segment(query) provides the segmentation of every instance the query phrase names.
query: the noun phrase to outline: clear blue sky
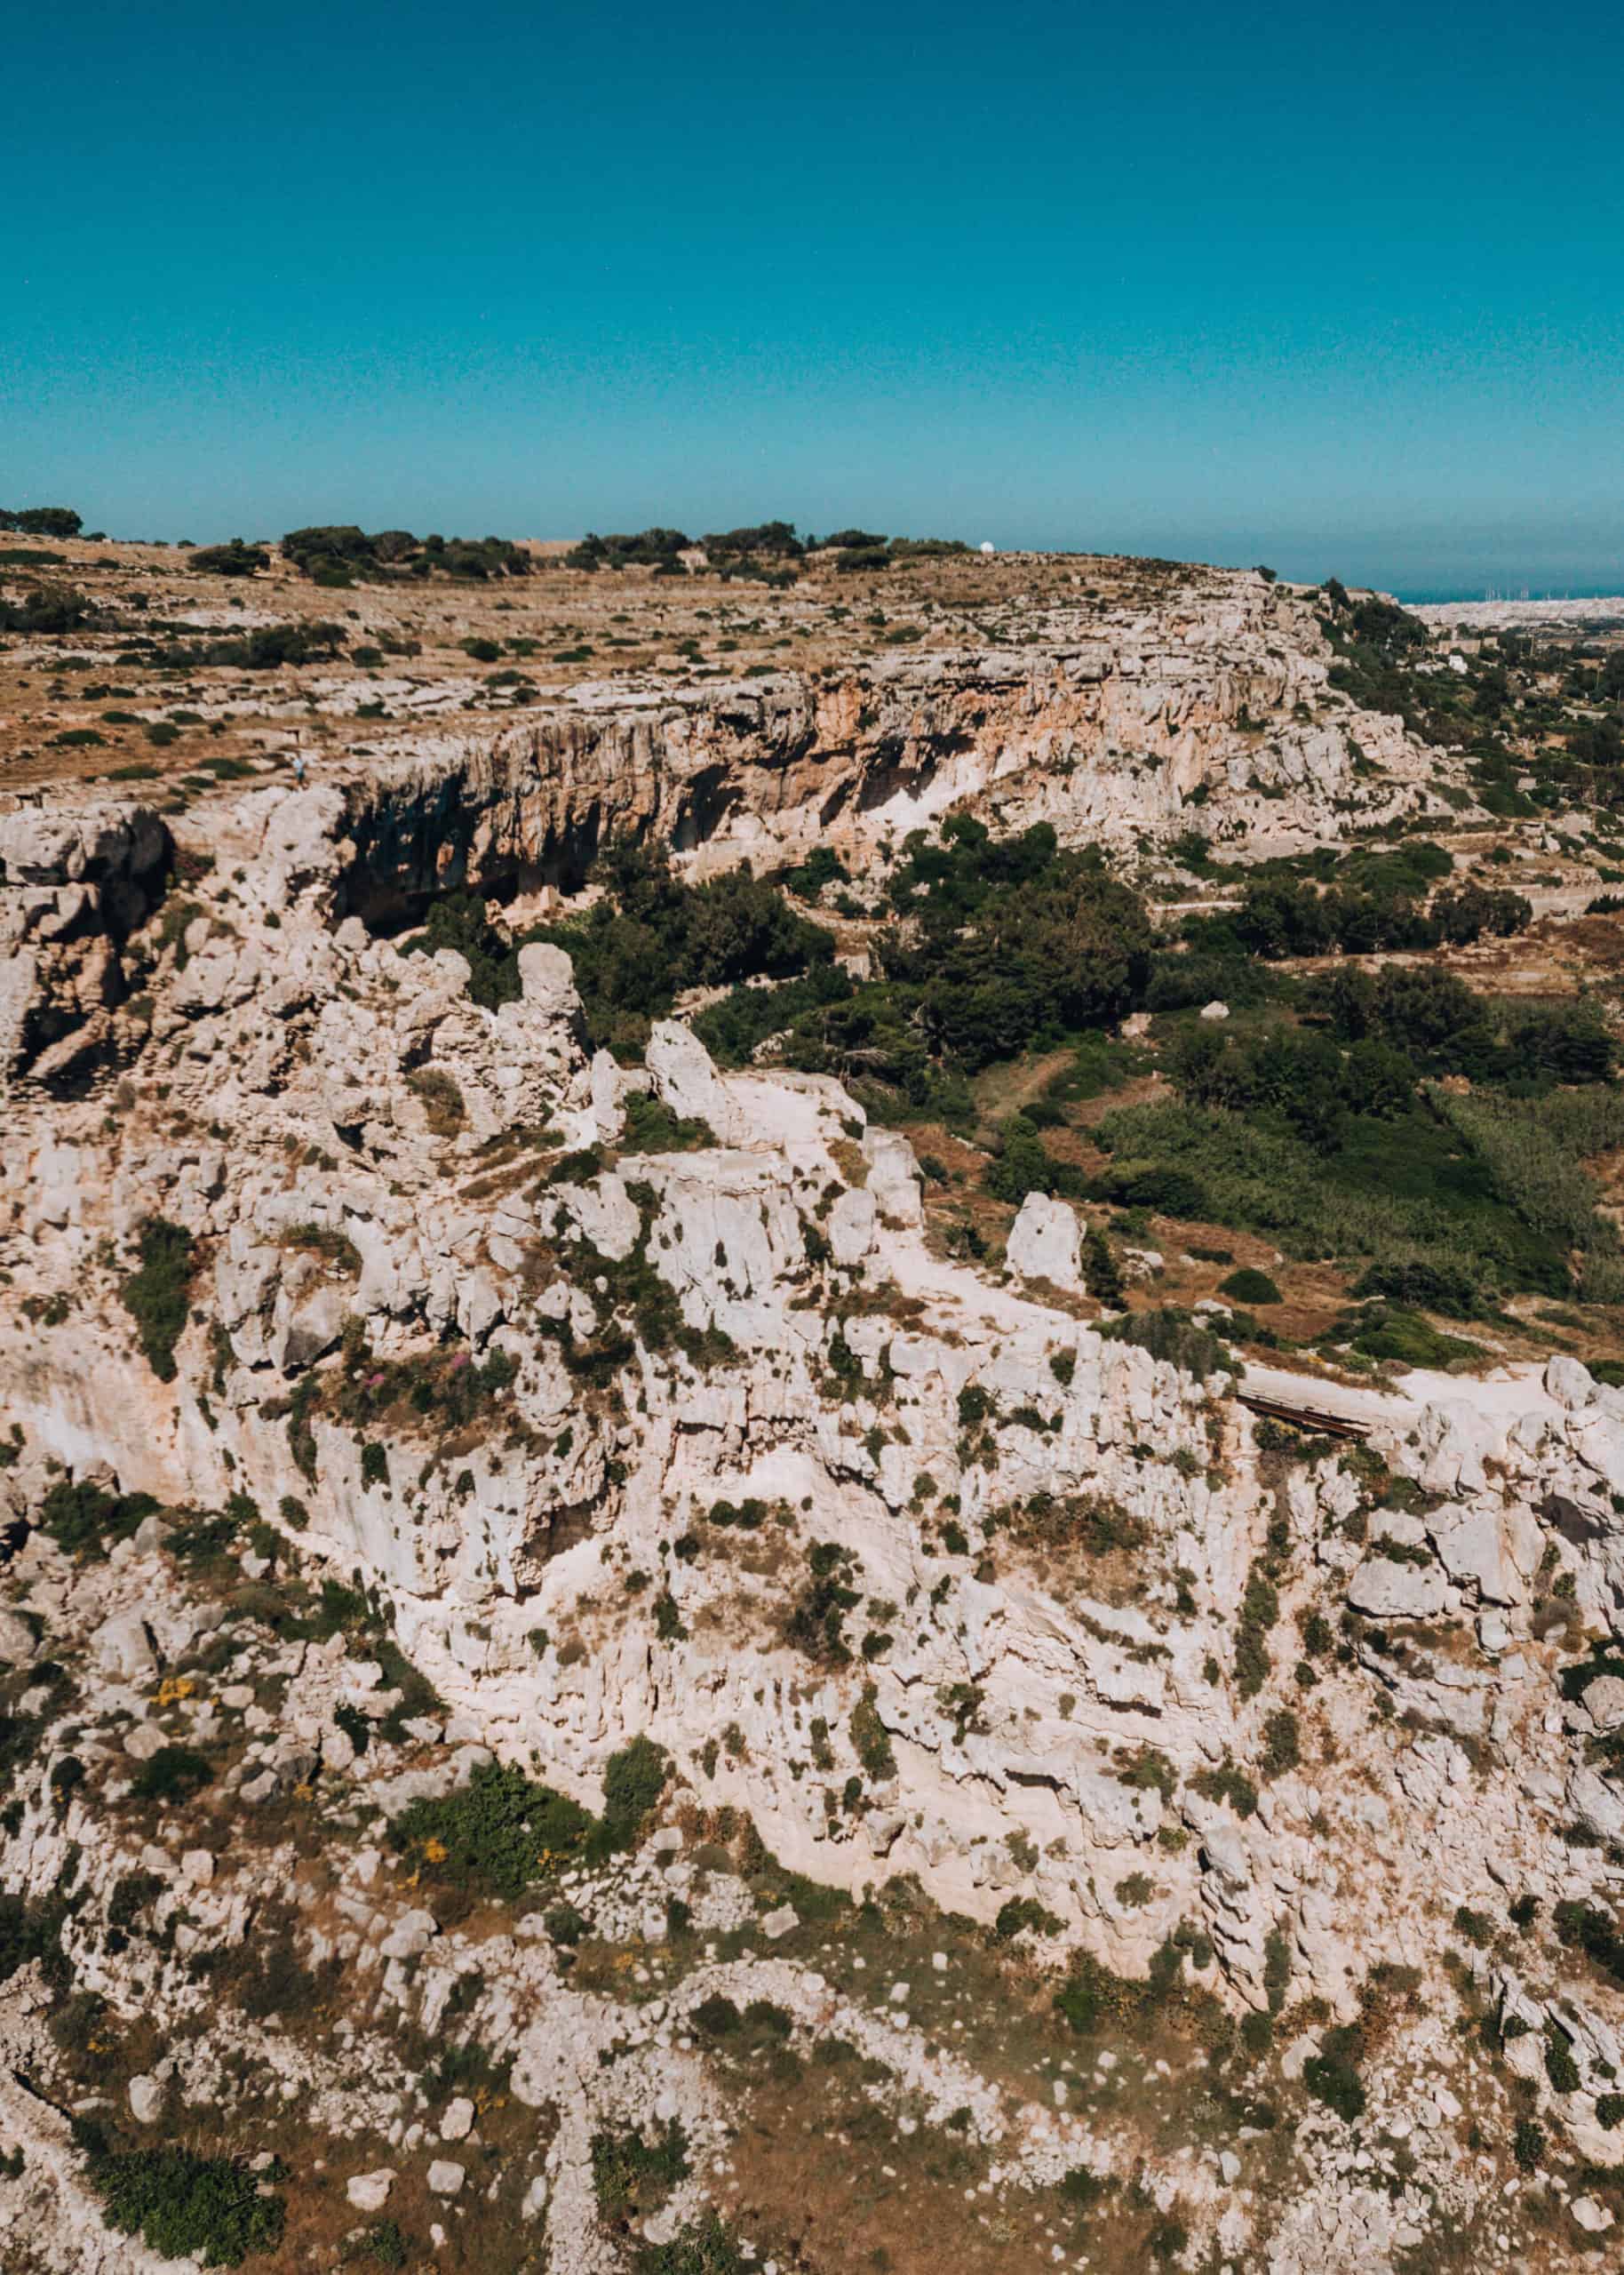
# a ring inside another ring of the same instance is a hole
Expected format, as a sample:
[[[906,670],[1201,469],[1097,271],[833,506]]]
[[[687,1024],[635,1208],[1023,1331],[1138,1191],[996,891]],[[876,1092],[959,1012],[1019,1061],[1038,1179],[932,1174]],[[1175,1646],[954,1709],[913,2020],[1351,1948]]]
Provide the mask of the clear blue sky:
[[[1624,586],[1624,9],[1610,4],[1268,6],[1196,0],[1104,9],[1065,0],[574,5],[212,0],[93,1],[8,13],[0,245],[0,503],[68,501],[116,535],[254,536],[313,520],[543,536],[673,522],[692,531],[758,518],[1245,561],[1417,588],[1499,582]]]

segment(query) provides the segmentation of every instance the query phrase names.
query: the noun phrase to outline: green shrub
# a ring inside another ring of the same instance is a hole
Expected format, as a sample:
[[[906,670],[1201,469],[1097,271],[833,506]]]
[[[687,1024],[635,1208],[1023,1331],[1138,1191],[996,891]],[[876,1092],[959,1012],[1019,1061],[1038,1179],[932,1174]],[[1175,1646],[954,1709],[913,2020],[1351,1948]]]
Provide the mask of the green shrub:
[[[1269,1775],[1278,1775],[1296,1768],[1302,1760],[1299,1726],[1295,1715],[1288,1710],[1281,1710],[1268,1716],[1263,1727],[1264,1744],[1262,1764]]]
[[[1082,1275],[1087,1293],[1103,1305],[1114,1308],[1121,1305],[1126,1288],[1118,1259],[1100,1227],[1090,1225],[1084,1234],[1081,1257]]]
[[[262,547],[246,545],[241,538],[234,538],[226,545],[194,549],[189,555],[187,566],[203,573],[237,578],[251,577],[256,571],[269,570],[271,558],[269,553]]]
[[[483,899],[464,889],[441,894],[429,906],[422,930],[402,944],[402,953],[432,955],[447,947],[463,955],[472,969],[468,992],[472,1001],[490,1010],[521,996],[516,946],[488,923]]]
[[[609,1757],[605,1766],[603,1822],[605,1832],[616,1845],[630,1845],[657,1803],[671,1774],[671,1759],[664,1747],[641,1735]]]
[[[1068,1977],[1053,1997],[1054,2009],[1079,2036],[1091,2036],[1107,2024],[1130,2032],[1153,2016],[1176,1991],[1180,1979],[1182,1954],[1180,1946],[1170,1937],[1152,1957],[1147,1975],[1140,1980],[1118,1976],[1086,1951],[1074,1955]]]
[[[330,1990],[338,1966],[330,1960],[320,1974],[306,1968],[299,1960],[291,1931],[276,1934],[258,1947],[252,1965],[241,1984],[240,2003],[245,2015],[259,2021],[273,2016],[312,2014]]]
[[[604,2129],[594,2135],[590,2147],[594,2191],[601,2215],[611,2219],[647,2215],[663,2207],[674,2186],[690,2174],[686,2132],[674,2118],[650,2143],[635,2129],[615,2135]]]
[[[1107,2193],[1111,2185],[1110,2177],[1097,2175],[1086,2165],[1080,2165],[1069,2171],[1058,2184],[1057,2191],[1063,2202],[1073,2208],[1088,2209],[1098,2204]]]
[[[1219,1292],[1238,1303],[1248,1305],[1279,1304],[1282,1300],[1280,1291],[1272,1279],[1262,1271],[1250,1267],[1243,1267],[1232,1273],[1220,1283]]]
[[[0,509],[0,529],[22,534],[72,539],[80,535],[84,521],[76,510],[59,506],[49,506],[19,509]]]
[[[131,1784],[131,1796],[139,1800],[183,1804],[213,1779],[214,1769],[204,1755],[187,1746],[171,1744],[162,1746],[137,1768]]]
[[[355,525],[317,525],[289,532],[280,540],[282,555],[319,586],[340,589],[358,580],[372,582],[448,577],[459,581],[480,581],[529,575],[532,562],[524,547],[497,537],[469,539],[430,534],[420,539],[404,529],[367,533]]]
[[[1255,1786],[1240,1770],[1227,1761],[1222,1767],[1197,1773],[1189,1779],[1190,1789],[1209,1800],[1225,1802],[1243,1819],[1257,1814],[1258,1797]]]
[[[71,1969],[61,1947],[61,1931],[67,1914],[67,1904],[60,1898],[35,1902],[0,1890],[0,1984],[9,1981],[21,1968],[37,1960],[48,1983],[59,1990],[71,1979]]]
[[[625,1127],[624,1144],[629,1151],[653,1153],[714,1147],[718,1142],[714,1131],[705,1120],[679,1117],[670,1107],[649,1093],[633,1091],[625,1100]]]
[[[68,1554],[102,1557],[117,1541],[131,1537],[147,1515],[156,1511],[159,1504],[149,1495],[111,1496],[89,1482],[73,1483],[60,1479],[47,1494],[39,1512],[38,1524]]]
[[[1531,2172],[1538,2168],[1543,2159],[1546,2143],[1546,2135],[1543,2127],[1531,2119],[1524,2119],[1518,2121],[1514,2131],[1512,2147],[1515,2160],[1524,2172]]]
[[[139,1267],[124,1281],[120,1297],[136,1322],[139,1347],[158,1380],[168,1383],[176,1377],[175,1348],[187,1322],[188,1291],[195,1266],[194,1242],[188,1231],[158,1217],[143,1219],[138,1233]]]
[[[867,1775],[879,1782],[896,1776],[897,1766],[890,1736],[878,1712],[876,1685],[867,1685],[850,1718],[850,1733],[856,1755]]]
[[[149,1908],[163,1894],[168,1884],[161,1876],[146,1872],[123,1874],[115,1884],[108,1904],[107,1916],[108,1927],[127,1929],[141,1912]]]
[[[1243,1597],[1237,1637],[1235,1668],[1238,1687],[1243,1697],[1252,1697],[1262,1689],[1271,1668],[1266,1637],[1279,1618],[1278,1593],[1259,1560],[1251,1567]]]
[[[66,1814],[72,1794],[84,1784],[87,1774],[83,1761],[70,1753],[57,1760],[49,1774],[48,1785],[56,1814],[60,1817]]]
[[[402,2270],[408,2265],[410,2255],[405,2236],[396,2222],[391,2219],[376,2223],[366,2231],[358,2247],[359,2255],[380,2268],[390,2271]]]
[[[1547,2031],[1544,2055],[1545,2072],[1554,2090],[1566,2095],[1578,2090],[1581,2083],[1581,2075],[1566,2040],[1552,2027]]]
[[[1322,1153],[1269,1115],[1218,1106],[1159,1105],[1117,1109],[1103,1119],[1096,1133],[1112,1164],[1090,1189],[1130,1199],[1124,1185],[1141,1171],[1181,1172],[1200,1185],[1208,1220],[1264,1235],[1291,1256],[1365,1257],[1379,1267],[1419,1261],[1452,1276],[1449,1284],[1524,1289],[1558,1297],[1569,1292],[1570,1278],[1556,1245],[1524,1209],[1522,1194],[1595,1141],[1596,1151],[1617,1142],[1594,1112],[1581,1123],[1561,1095],[1526,1106],[1527,1132],[1506,1130],[1499,1161],[1492,1161],[1477,1144],[1480,1124],[1469,1130],[1454,1108],[1473,1103],[1430,1093],[1399,1120],[1350,1114],[1335,1151]],[[1606,1236],[1583,1219],[1583,1190],[1570,1177],[1565,1199],[1551,1217],[1604,1245]],[[1529,1169],[1524,1185],[1516,1182],[1519,1161]]]
[[[1453,1917],[1454,1928],[1477,1949],[1485,1949],[1493,1940],[1493,1922],[1486,1915],[1463,1904],[1457,1908]]]
[[[1032,1897],[1008,1898],[1000,1908],[994,1925],[995,1939],[1000,1942],[1010,1941],[1027,1930],[1047,1935],[1059,1933],[1062,1922]]]
[[[1233,1363],[1229,1349],[1217,1335],[1192,1321],[1187,1314],[1170,1307],[1128,1313],[1101,1327],[1100,1333],[1108,1339],[1131,1344],[1149,1352],[1155,1359],[1177,1367],[1201,1381]]]
[[[663,2244],[643,2244],[638,2247],[633,2263],[633,2275],[750,2275],[759,2262],[745,2257],[738,2241],[712,2209],[707,2209],[697,2222],[685,2226],[674,2240]]]
[[[605,849],[593,874],[609,890],[587,914],[527,935],[563,947],[571,958],[593,1043],[641,1051],[649,1020],[669,1010],[678,992],[690,986],[734,986],[757,975],[784,980],[833,962],[833,937],[797,913],[778,890],[742,868],[691,886],[675,876],[664,849],[617,839]]]
[[[848,1585],[854,1567],[850,1553],[832,1543],[812,1543],[807,1554],[811,1576],[792,1604],[785,1624],[785,1640],[816,1663],[831,1665],[848,1664],[853,1656],[845,1640],[844,1620],[861,1600],[859,1592]]]
[[[563,1903],[552,1908],[544,1916],[544,1925],[550,1940],[556,1945],[566,1951],[573,1949],[589,1931],[590,1922],[572,1904]]]
[[[1309,2057],[1303,2067],[1303,2082],[1308,2091],[1350,2125],[1364,2113],[1367,2096],[1357,2066],[1361,2043],[1357,2027],[1349,2025],[1326,2032],[1320,2054]]]
[[[1270,1930],[1266,1938],[1263,1978],[1270,2015],[1276,2016],[1283,2009],[1292,1975],[1292,1959],[1290,1944],[1285,1934],[1278,1928]]]
[[[594,1828],[587,1811],[548,1787],[529,1782],[517,1768],[490,1763],[476,1770],[466,1786],[444,1798],[413,1801],[390,1828],[393,1846],[413,1859],[425,1878],[477,1884],[510,1903],[521,1897],[534,1880],[549,1878],[581,1858]]]
[[[1558,1940],[1565,1948],[1580,1950],[1594,1966],[1620,1984],[1624,1984],[1624,1940],[1612,1914],[1580,1899],[1564,1899],[1555,1905],[1553,1921]]]
[[[279,2195],[260,2195],[259,2180],[241,2159],[203,2158],[175,2147],[115,2154],[93,2128],[80,2128],[82,2143],[88,2148],[88,2178],[102,2201],[106,2225],[125,2234],[139,2234],[151,2250],[167,2258],[196,2257],[204,2267],[237,2266],[251,2254],[275,2249],[283,2235],[286,2209]]]

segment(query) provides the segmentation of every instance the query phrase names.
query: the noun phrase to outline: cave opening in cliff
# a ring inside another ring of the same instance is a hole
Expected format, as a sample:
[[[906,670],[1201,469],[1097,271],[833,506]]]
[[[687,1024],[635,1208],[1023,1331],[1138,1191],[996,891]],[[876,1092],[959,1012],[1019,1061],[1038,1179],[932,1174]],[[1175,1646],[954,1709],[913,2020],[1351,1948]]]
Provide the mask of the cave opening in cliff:
[[[504,830],[487,844],[466,809],[454,805],[415,817],[409,822],[380,807],[351,826],[356,856],[344,874],[336,902],[335,921],[357,915],[375,937],[394,938],[421,929],[447,898],[467,897],[527,916],[547,893],[571,899],[584,890],[600,850],[602,818],[595,804],[579,821],[548,826],[537,846],[527,846],[521,825]]]

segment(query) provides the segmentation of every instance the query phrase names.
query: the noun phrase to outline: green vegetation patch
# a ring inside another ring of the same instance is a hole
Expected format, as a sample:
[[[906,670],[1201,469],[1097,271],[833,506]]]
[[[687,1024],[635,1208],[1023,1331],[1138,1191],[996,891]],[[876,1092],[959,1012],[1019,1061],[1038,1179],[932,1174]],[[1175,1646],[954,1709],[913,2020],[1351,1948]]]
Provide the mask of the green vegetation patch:
[[[89,2181],[102,2199],[104,2223],[123,2233],[139,2236],[150,2249],[168,2258],[195,2257],[205,2268],[238,2266],[251,2254],[275,2249],[282,2239],[286,2208],[280,2195],[261,2193],[259,2180],[241,2159],[202,2157],[178,2146],[123,2153],[111,2151],[100,2128],[82,2123],[75,2127],[79,2144],[87,2155]]]
[[[139,1268],[124,1281],[120,1297],[135,1321],[139,1347],[158,1380],[168,1383],[176,1377],[175,1348],[187,1322],[189,1289],[195,1265],[194,1241],[188,1231],[159,1217],[148,1217],[138,1228]]]
[[[690,2173],[686,2132],[674,2118],[649,2143],[637,2129],[618,2133],[601,2130],[593,2137],[590,2152],[594,2191],[601,2213],[609,2220],[647,2215],[663,2207],[673,2188]]]
[[[535,1880],[550,1879],[585,1856],[596,1825],[589,1812],[552,1788],[529,1781],[515,1768],[490,1763],[474,1771],[466,1786],[443,1798],[414,1801],[391,1825],[391,1842],[429,1880],[471,1884],[505,1901],[516,1901]]]
[[[36,1523],[67,1554],[103,1558],[118,1541],[131,1537],[147,1515],[155,1512],[160,1505],[153,1497],[142,1493],[114,1496],[90,1483],[58,1480],[42,1503]]]

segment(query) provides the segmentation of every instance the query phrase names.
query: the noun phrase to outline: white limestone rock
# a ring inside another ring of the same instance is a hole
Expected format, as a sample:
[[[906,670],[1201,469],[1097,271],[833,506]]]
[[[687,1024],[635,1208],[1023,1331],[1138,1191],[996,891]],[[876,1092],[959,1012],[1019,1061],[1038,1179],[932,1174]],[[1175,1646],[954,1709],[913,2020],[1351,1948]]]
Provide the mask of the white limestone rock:
[[[1448,1592],[1445,1572],[1435,1565],[1420,1566],[1376,1554],[1367,1557],[1354,1573],[1348,1588],[1348,1601],[1354,1609],[1373,1619],[1431,1619],[1442,1610]]]
[[[548,943],[530,942],[519,948],[517,962],[522,998],[525,1006],[545,1019],[567,1022],[579,1019],[582,1007],[570,958],[564,950]]]
[[[1076,1212],[1064,1200],[1034,1192],[1027,1193],[1008,1235],[1006,1257],[1011,1269],[1028,1279],[1046,1281],[1057,1287],[1071,1289],[1080,1285],[1080,1233]]]
[[[654,1021],[644,1059],[657,1098],[680,1118],[707,1122],[721,1142],[727,1142],[729,1122],[722,1084],[705,1048],[689,1028],[669,1018]]]

